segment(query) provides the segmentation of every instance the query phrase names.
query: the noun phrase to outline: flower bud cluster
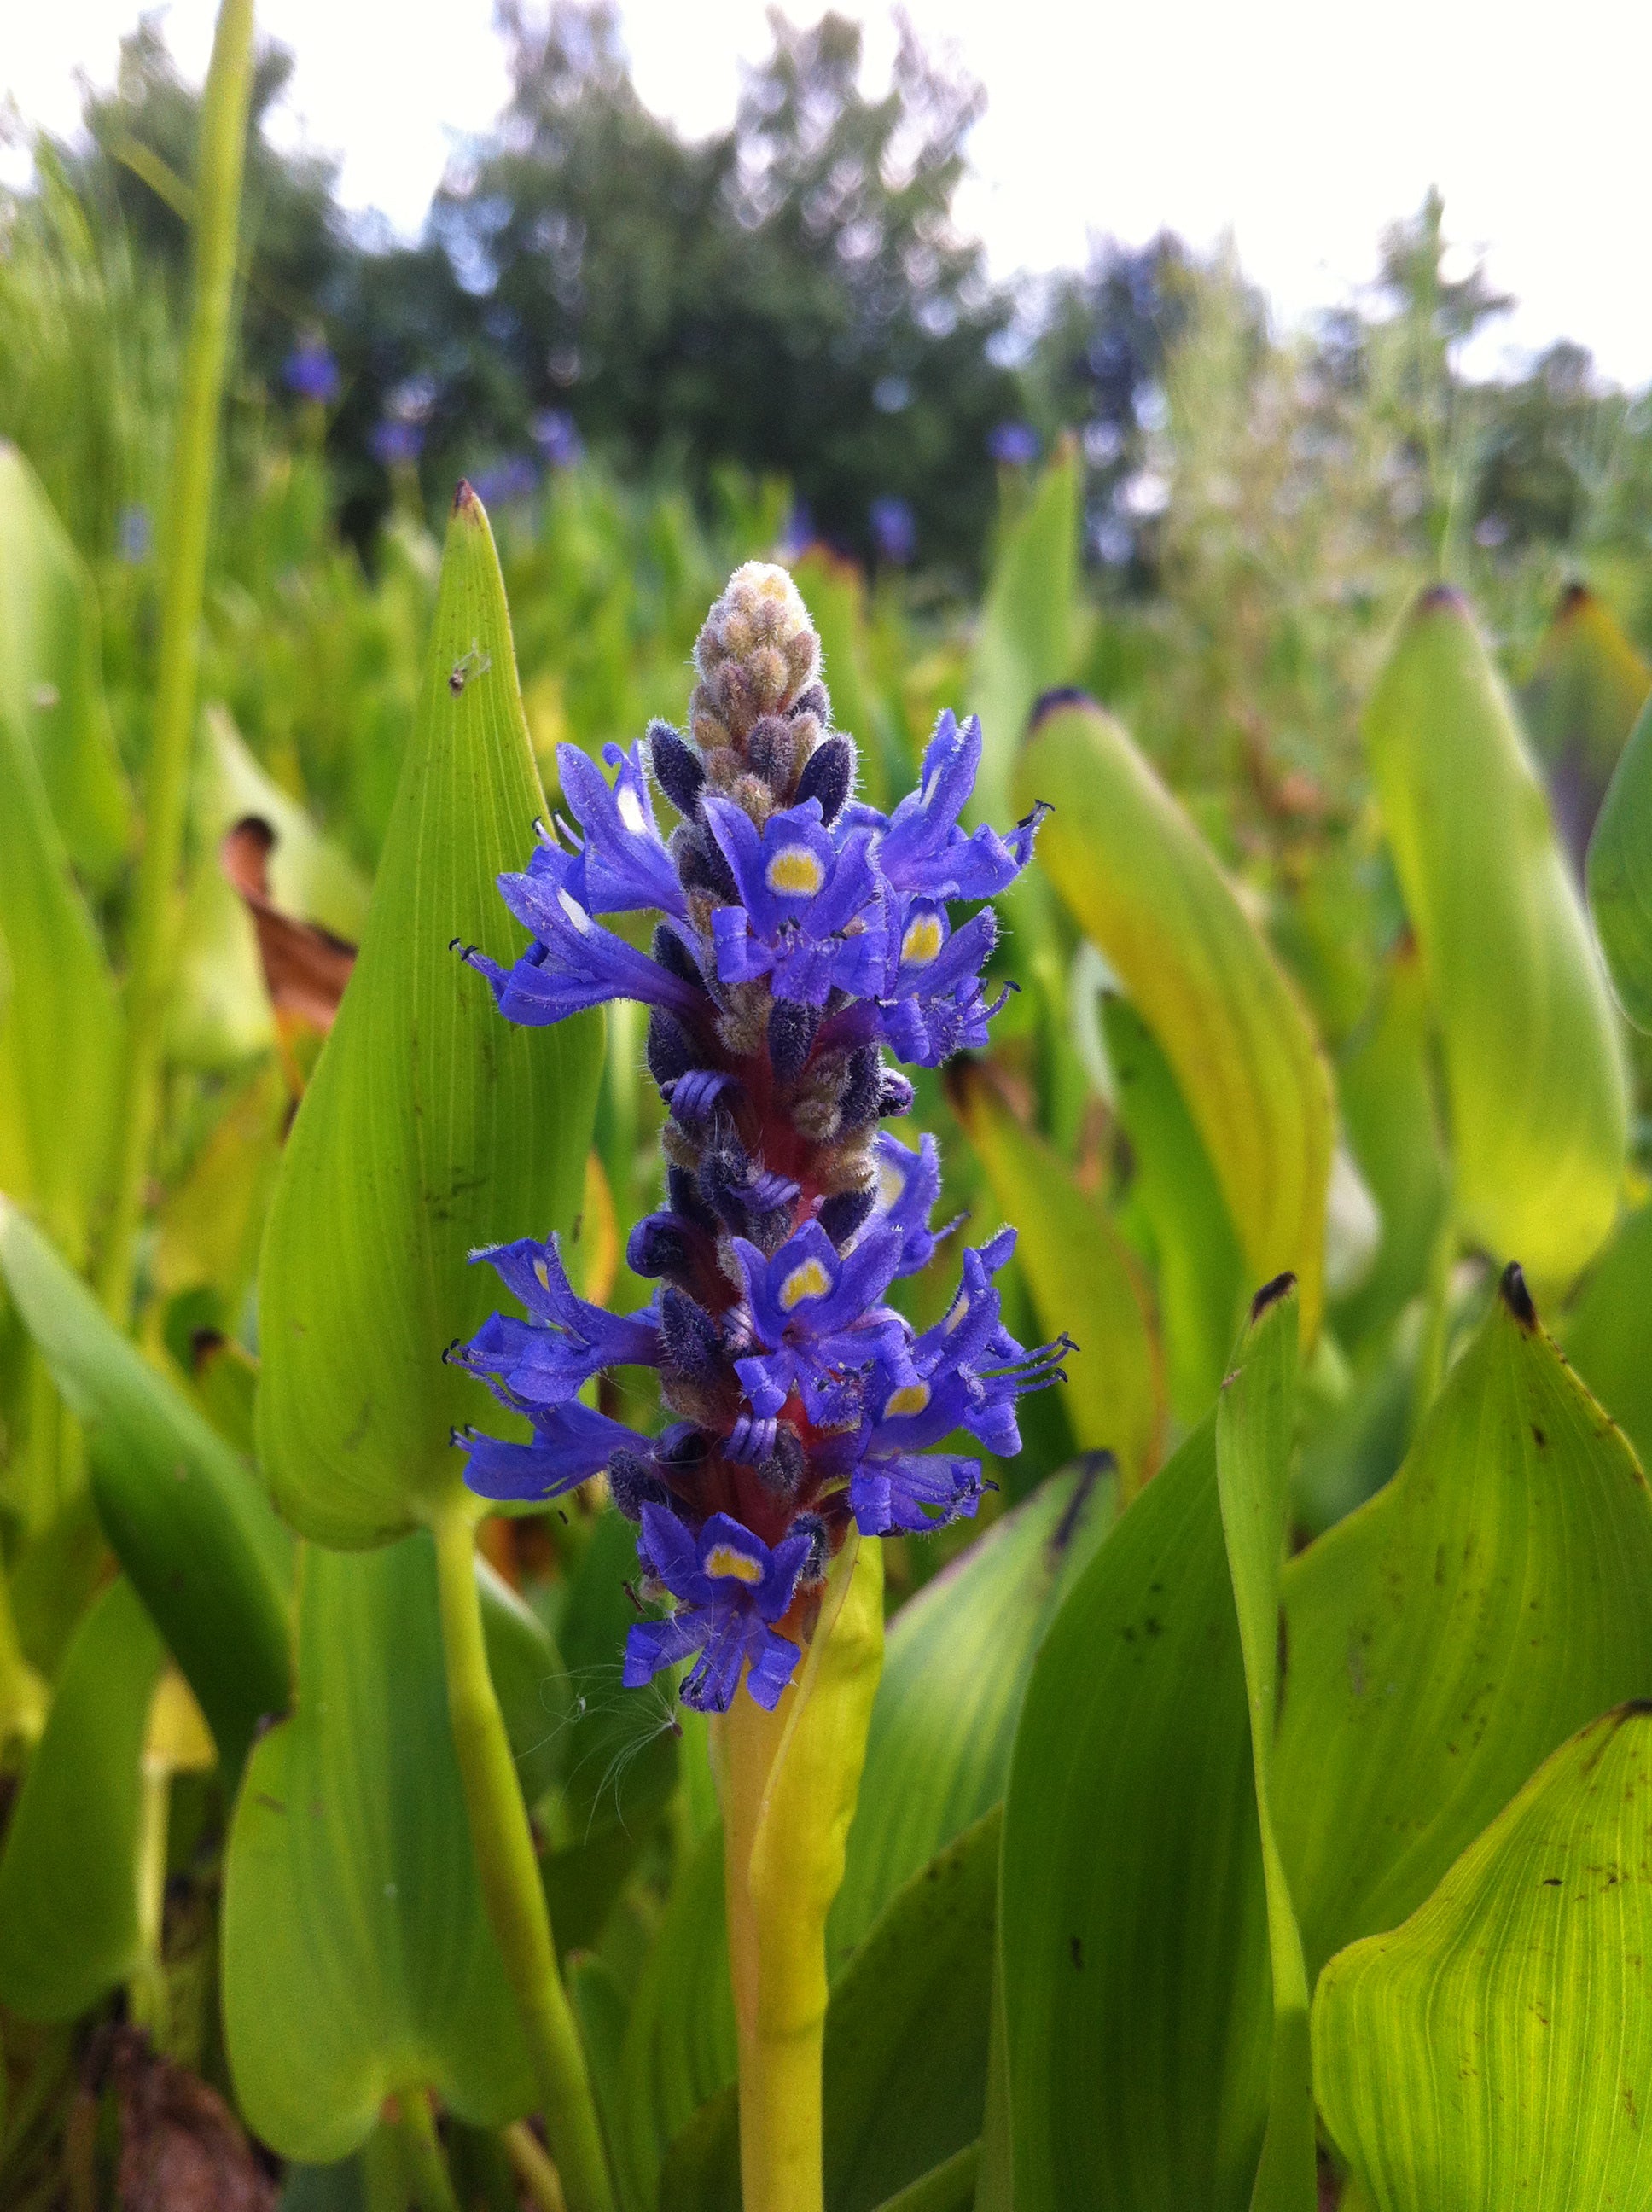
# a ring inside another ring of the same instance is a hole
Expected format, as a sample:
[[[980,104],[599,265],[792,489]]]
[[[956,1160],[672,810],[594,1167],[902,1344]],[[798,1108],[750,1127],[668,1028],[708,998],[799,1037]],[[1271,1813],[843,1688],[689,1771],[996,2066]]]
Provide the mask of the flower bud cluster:
[[[676,1607],[632,1629],[625,1665],[630,1683],[690,1657],[684,1701],[725,1711],[741,1681],[771,1708],[793,1675],[830,1561],[847,1534],[926,1530],[975,1510],[983,1482],[979,1460],[939,1448],[962,1431],[1000,1456],[1017,1450],[1017,1396],[1059,1377],[1066,1339],[1028,1352],[1003,1327],[993,1277],[1013,1248],[1013,1230],[963,1254],[958,1293],[938,1325],[918,1334],[886,1299],[894,1281],[926,1266],[948,1230],[931,1226],[941,1174],[933,1138],[910,1147],[879,1126],[910,1109],[913,1087],[884,1055],[932,1067],[959,1048],[981,1046],[1005,993],[988,1001],[981,973],[996,939],[990,908],[953,927],[948,902],[990,899],[1029,859],[1037,813],[1005,837],[958,824],[981,757],[980,725],[944,715],[926,751],[920,785],[887,816],[854,800],[855,745],[832,726],[817,635],[786,571],[754,562],[737,572],[701,629],[687,737],[657,721],[643,746],[605,748],[612,783],[575,747],[559,752],[562,792],[579,826],[560,823],[501,890],[533,941],[509,969],[469,951],[511,1020],[537,1025],[622,997],[648,1006],[647,1064],[667,1105],[665,1206],[636,1224],[627,1249],[631,1268],[659,1286],[645,1312],[616,1317],[576,1296],[553,1237],[485,1252],[526,1316],[496,1315],[455,1356],[532,1425],[525,1444],[465,1432],[470,1486],[494,1499],[549,1498],[604,1472],[616,1505],[639,1525],[645,1595]],[[580,1402],[580,1390],[605,1369],[654,1368],[670,1424],[651,1438]],[[662,916],[645,955],[597,918],[649,908]],[[655,786],[679,817],[666,839],[654,809]]]

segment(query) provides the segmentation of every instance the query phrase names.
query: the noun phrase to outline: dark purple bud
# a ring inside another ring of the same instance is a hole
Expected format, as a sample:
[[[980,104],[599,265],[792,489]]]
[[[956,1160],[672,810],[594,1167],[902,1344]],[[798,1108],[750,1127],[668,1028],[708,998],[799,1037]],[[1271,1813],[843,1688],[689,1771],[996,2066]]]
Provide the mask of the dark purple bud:
[[[859,1048],[850,1057],[845,1084],[840,1099],[840,1124],[845,1131],[859,1128],[875,1119],[878,1112],[884,1069],[880,1048],[873,1043]]]
[[[817,679],[805,688],[793,702],[789,713],[792,719],[798,720],[811,714],[823,726],[829,721],[830,709],[829,695],[824,683]]]
[[[820,801],[823,821],[829,824],[839,813],[853,787],[857,761],[853,738],[841,732],[826,738],[811,754],[799,781],[793,803],[799,805],[812,798]]]
[[[808,1467],[805,1448],[794,1429],[783,1422],[776,1426],[773,1447],[768,1456],[756,1464],[756,1472],[768,1491],[785,1501],[795,1497],[801,1486]]]
[[[915,1098],[915,1091],[909,1079],[897,1071],[887,1068],[882,1071],[882,1080],[878,1105],[878,1118],[904,1115],[911,1110]]]
[[[669,1011],[656,1006],[651,1012],[647,1034],[647,1057],[649,1071],[656,1084],[662,1088],[689,1073],[699,1063],[701,1054],[685,1029]]]
[[[683,1291],[669,1285],[662,1293],[660,1309],[662,1365],[689,1382],[709,1384],[721,1378],[726,1366],[720,1334],[715,1320]]]
[[[696,1176],[688,1170],[673,1165],[667,1168],[666,1186],[670,1211],[689,1220],[714,1237],[719,1228],[718,1221],[701,1194]]]
[[[648,736],[654,775],[664,794],[685,818],[694,817],[707,775],[701,759],[677,732],[662,720],[650,724]]]
[[[818,1515],[806,1513],[795,1516],[787,1534],[808,1534],[810,1540],[810,1549],[799,1571],[799,1588],[811,1588],[824,1582],[830,1563],[830,1542],[826,1525]]]
[[[704,890],[734,904],[738,901],[738,888],[732,870],[714,840],[701,831],[683,823],[672,833],[668,849],[680,881],[685,891]]]
[[[669,973],[698,988],[704,988],[703,978],[693,955],[678,933],[670,924],[662,921],[655,929],[651,947],[653,959]]]
[[[643,1504],[668,1504],[671,1494],[654,1473],[648,1460],[630,1449],[620,1449],[612,1455],[607,1468],[610,1493],[614,1504],[624,1517],[634,1522],[640,1522]]]
[[[707,1250],[707,1231],[698,1224],[675,1212],[660,1212],[644,1217],[635,1224],[627,1241],[627,1262],[632,1272],[646,1280],[687,1275]]]
[[[868,1187],[833,1194],[822,1201],[817,1218],[824,1232],[840,1249],[862,1224],[876,1204],[876,1187]]]
[[[783,798],[792,785],[796,763],[797,746],[795,736],[787,720],[775,714],[759,717],[748,740],[746,761],[750,770],[762,779],[777,797]]]
[[[776,1082],[787,1086],[799,1078],[810,1055],[820,1020],[820,1009],[782,998],[774,1001],[768,1027],[768,1052]]]

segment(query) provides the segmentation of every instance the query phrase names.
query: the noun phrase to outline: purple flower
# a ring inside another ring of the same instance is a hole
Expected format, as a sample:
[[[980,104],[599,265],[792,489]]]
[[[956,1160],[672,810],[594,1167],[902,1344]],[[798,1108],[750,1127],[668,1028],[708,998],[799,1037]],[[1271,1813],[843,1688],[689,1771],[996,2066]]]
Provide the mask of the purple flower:
[[[991,909],[983,909],[955,932],[943,908],[930,901],[914,900],[906,905],[898,935],[891,935],[889,963],[879,1006],[882,1035],[901,1059],[914,1066],[937,1066],[958,1049],[981,1049],[988,1042],[988,1024],[1009,996],[1007,985],[990,1003],[986,1000],[980,970],[996,944],[996,921]]]
[[[531,1416],[534,1441],[526,1444],[497,1439],[470,1430],[456,1432],[454,1439],[468,1454],[465,1481],[479,1496],[500,1501],[546,1499],[565,1493],[604,1469],[616,1452],[623,1449],[647,1454],[652,1448],[649,1438],[575,1401]]]
[[[811,1421],[838,1422],[859,1410],[853,1377],[880,1358],[896,1373],[911,1372],[904,1354],[910,1331],[900,1315],[878,1302],[895,1275],[903,1243],[899,1231],[879,1228],[863,1237],[847,1255],[841,1255],[818,1222],[809,1222],[768,1256],[743,1237],[732,1240],[747,1292],[744,1320],[751,1348],[734,1358],[734,1370],[758,1417],[777,1415],[795,1388]]]
[[[478,472],[473,479],[473,489],[484,507],[500,507],[530,498],[538,487],[539,472],[532,459],[523,453],[507,457]]]
[[[546,409],[535,413],[531,424],[531,439],[547,465],[555,469],[575,466],[583,458],[583,444],[571,416],[565,410]]]
[[[989,455],[998,464],[1011,466],[1028,466],[1037,459],[1041,447],[1038,433],[1025,422],[1005,421],[999,424],[989,433],[987,443]]]
[[[641,1507],[642,1530],[639,1550],[653,1575],[678,1601],[677,1610],[665,1620],[637,1623],[629,1632],[623,1674],[626,1686],[639,1686],[663,1669],[695,1653],[701,1655],[681,1689],[683,1702],[702,1711],[725,1712],[732,1701],[744,1667],[749,1693],[765,1709],[773,1711],[791,1679],[800,1655],[797,1645],[772,1628],[787,1609],[812,1546],[811,1534],[798,1530],[771,1548],[740,1522],[721,1511],[710,1516],[696,1536],[670,1509],[647,1502]]]
[[[817,799],[772,813],[760,831],[745,812],[728,800],[714,795],[703,802],[707,817],[734,878],[743,904],[719,907],[712,916],[719,976],[728,983],[768,979],[775,997],[813,1006],[823,1006],[834,988],[857,996],[874,988],[884,967],[885,949],[880,886],[870,857],[871,836],[855,834],[839,848],[823,826]]]
[[[501,876],[499,885],[512,914],[535,934],[536,942],[507,970],[474,947],[465,950],[465,959],[487,979],[506,1018],[532,1027],[554,1024],[572,1013],[620,998],[697,1014],[704,1004],[703,994],[680,976],[598,925],[582,898],[585,858],[542,843],[523,873]]]
[[[926,749],[919,787],[902,799],[886,821],[865,806],[853,809],[853,820],[877,831],[876,864],[890,887],[932,901],[992,898],[1008,888],[1029,863],[1039,821],[1047,809],[1038,806],[1005,839],[987,824],[966,833],[958,819],[973,791],[981,757],[982,738],[979,718],[971,715],[961,726],[951,709],[943,713]]]
[[[283,382],[295,396],[306,401],[325,406],[334,404],[343,386],[338,365],[323,341],[311,336],[301,340],[283,362],[281,373]]]
[[[896,496],[883,496],[872,501],[867,514],[873,541],[879,557],[895,566],[908,566],[915,555],[917,541],[916,519],[909,501]]]
[[[604,761],[620,771],[611,787],[578,746],[560,744],[556,754],[562,787],[584,835],[578,894],[591,913],[604,914],[656,908],[683,920],[688,915],[687,900],[657,824],[639,742],[627,753],[611,742],[604,748]]]
[[[416,421],[386,418],[375,425],[368,436],[368,447],[373,458],[386,468],[410,465],[417,462],[423,447],[425,433],[422,425]]]
[[[118,555],[122,562],[130,565],[138,564],[149,558],[153,544],[153,527],[149,508],[140,502],[122,507],[117,517],[116,530]]]
[[[897,1278],[917,1273],[928,1264],[940,1243],[957,1225],[962,1215],[938,1232],[930,1228],[930,1217],[939,1195],[941,1175],[938,1149],[933,1134],[924,1133],[915,1152],[886,1132],[880,1132],[873,1145],[875,1195],[871,1229],[890,1228],[898,1231],[902,1239],[899,1259],[894,1272]]]
[[[656,1366],[659,1357],[659,1325],[653,1313],[622,1318],[578,1297],[568,1278],[556,1237],[544,1244],[529,1239],[477,1250],[471,1260],[488,1261],[527,1310],[527,1320],[495,1314],[452,1358],[474,1374],[495,1380],[506,1401],[532,1413],[572,1401],[583,1384],[606,1368],[630,1365]]]

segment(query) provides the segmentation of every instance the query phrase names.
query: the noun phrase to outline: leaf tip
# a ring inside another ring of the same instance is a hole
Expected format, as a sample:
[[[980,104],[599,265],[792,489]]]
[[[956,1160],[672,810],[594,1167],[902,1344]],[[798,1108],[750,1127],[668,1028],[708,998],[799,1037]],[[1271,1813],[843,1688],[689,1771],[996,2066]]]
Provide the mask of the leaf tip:
[[[1529,1332],[1538,1327],[1538,1315],[1519,1262],[1510,1261],[1504,1270],[1499,1282],[1499,1293],[1504,1305],[1518,1323]]]
[[[1449,613],[1467,619],[1469,611],[1466,595],[1455,586],[1443,581],[1427,587],[1419,594],[1414,612],[1419,617],[1434,613]]]
[[[1096,708],[1097,703],[1083,688],[1070,685],[1052,688],[1041,694],[1035,702],[1028,719],[1026,735],[1029,740],[1036,735],[1042,722],[1051,715],[1065,708],[1078,707]]]
[[[1252,1299],[1249,1310],[1250,1321],[1253,1326],[1259,1322],[1270,1309],[1294,1292],[1297,1287],[1297,1278],[1293,1272],[1285,1270],[1260,1288]]]
[[[459,478],[452,497],[451,513],[454,518],[467,518],[481,512],[481,504],[468,479]]]

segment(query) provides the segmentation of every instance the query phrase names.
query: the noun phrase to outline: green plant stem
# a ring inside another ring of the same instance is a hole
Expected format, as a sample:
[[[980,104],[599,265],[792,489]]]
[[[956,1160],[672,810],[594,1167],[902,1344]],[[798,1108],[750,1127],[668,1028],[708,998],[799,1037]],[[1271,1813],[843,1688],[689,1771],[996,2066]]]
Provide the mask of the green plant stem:
[[[418,2212],[459,2212],[458,2201],[438,2137],[428,2096],[422,2087],[403,2092],[398,2099],[399,2112],[398,2130],[408,2179]]]
[[[239,220],[252,59],[253,0],[222,0],[203,101],[194,235],[194,296],[163,530],[165,560],[155,712],[144,785],[144,836],[136,892],[126,998],[120,1123],[98,1285],[106,1309],[123,1328],[129,1316],[136,1245],[158,1118],[164,1028],[198,685],[200,627],[222,399],[231,336]]]
[[[474,1566],[474,1536],[463,1502],[449,1505],[434,1522],[440,1598],[451,1722],[483,1897],[520,2013],[543,2104],[544,2123],[571,2212],[612,2212],[613,2198],[583,2048],[557,1966],[550,1919],[526,1808],[489,1668]]]
[[[167,1995],[162,1948],[170,1803],[171,1769],[166,1761],[146,1753],[141,1769],[139,1820],[134,1873],[137,1912],[137,1959],[128,1985],[128,2006],[131,2017],[158,2042],[166,2025]]]
[[[539,2212],[566,2212],[566,2201],[557,2168],[526,2122],[516,2122],[503,2130],[503,2142],[516,2177]]]

